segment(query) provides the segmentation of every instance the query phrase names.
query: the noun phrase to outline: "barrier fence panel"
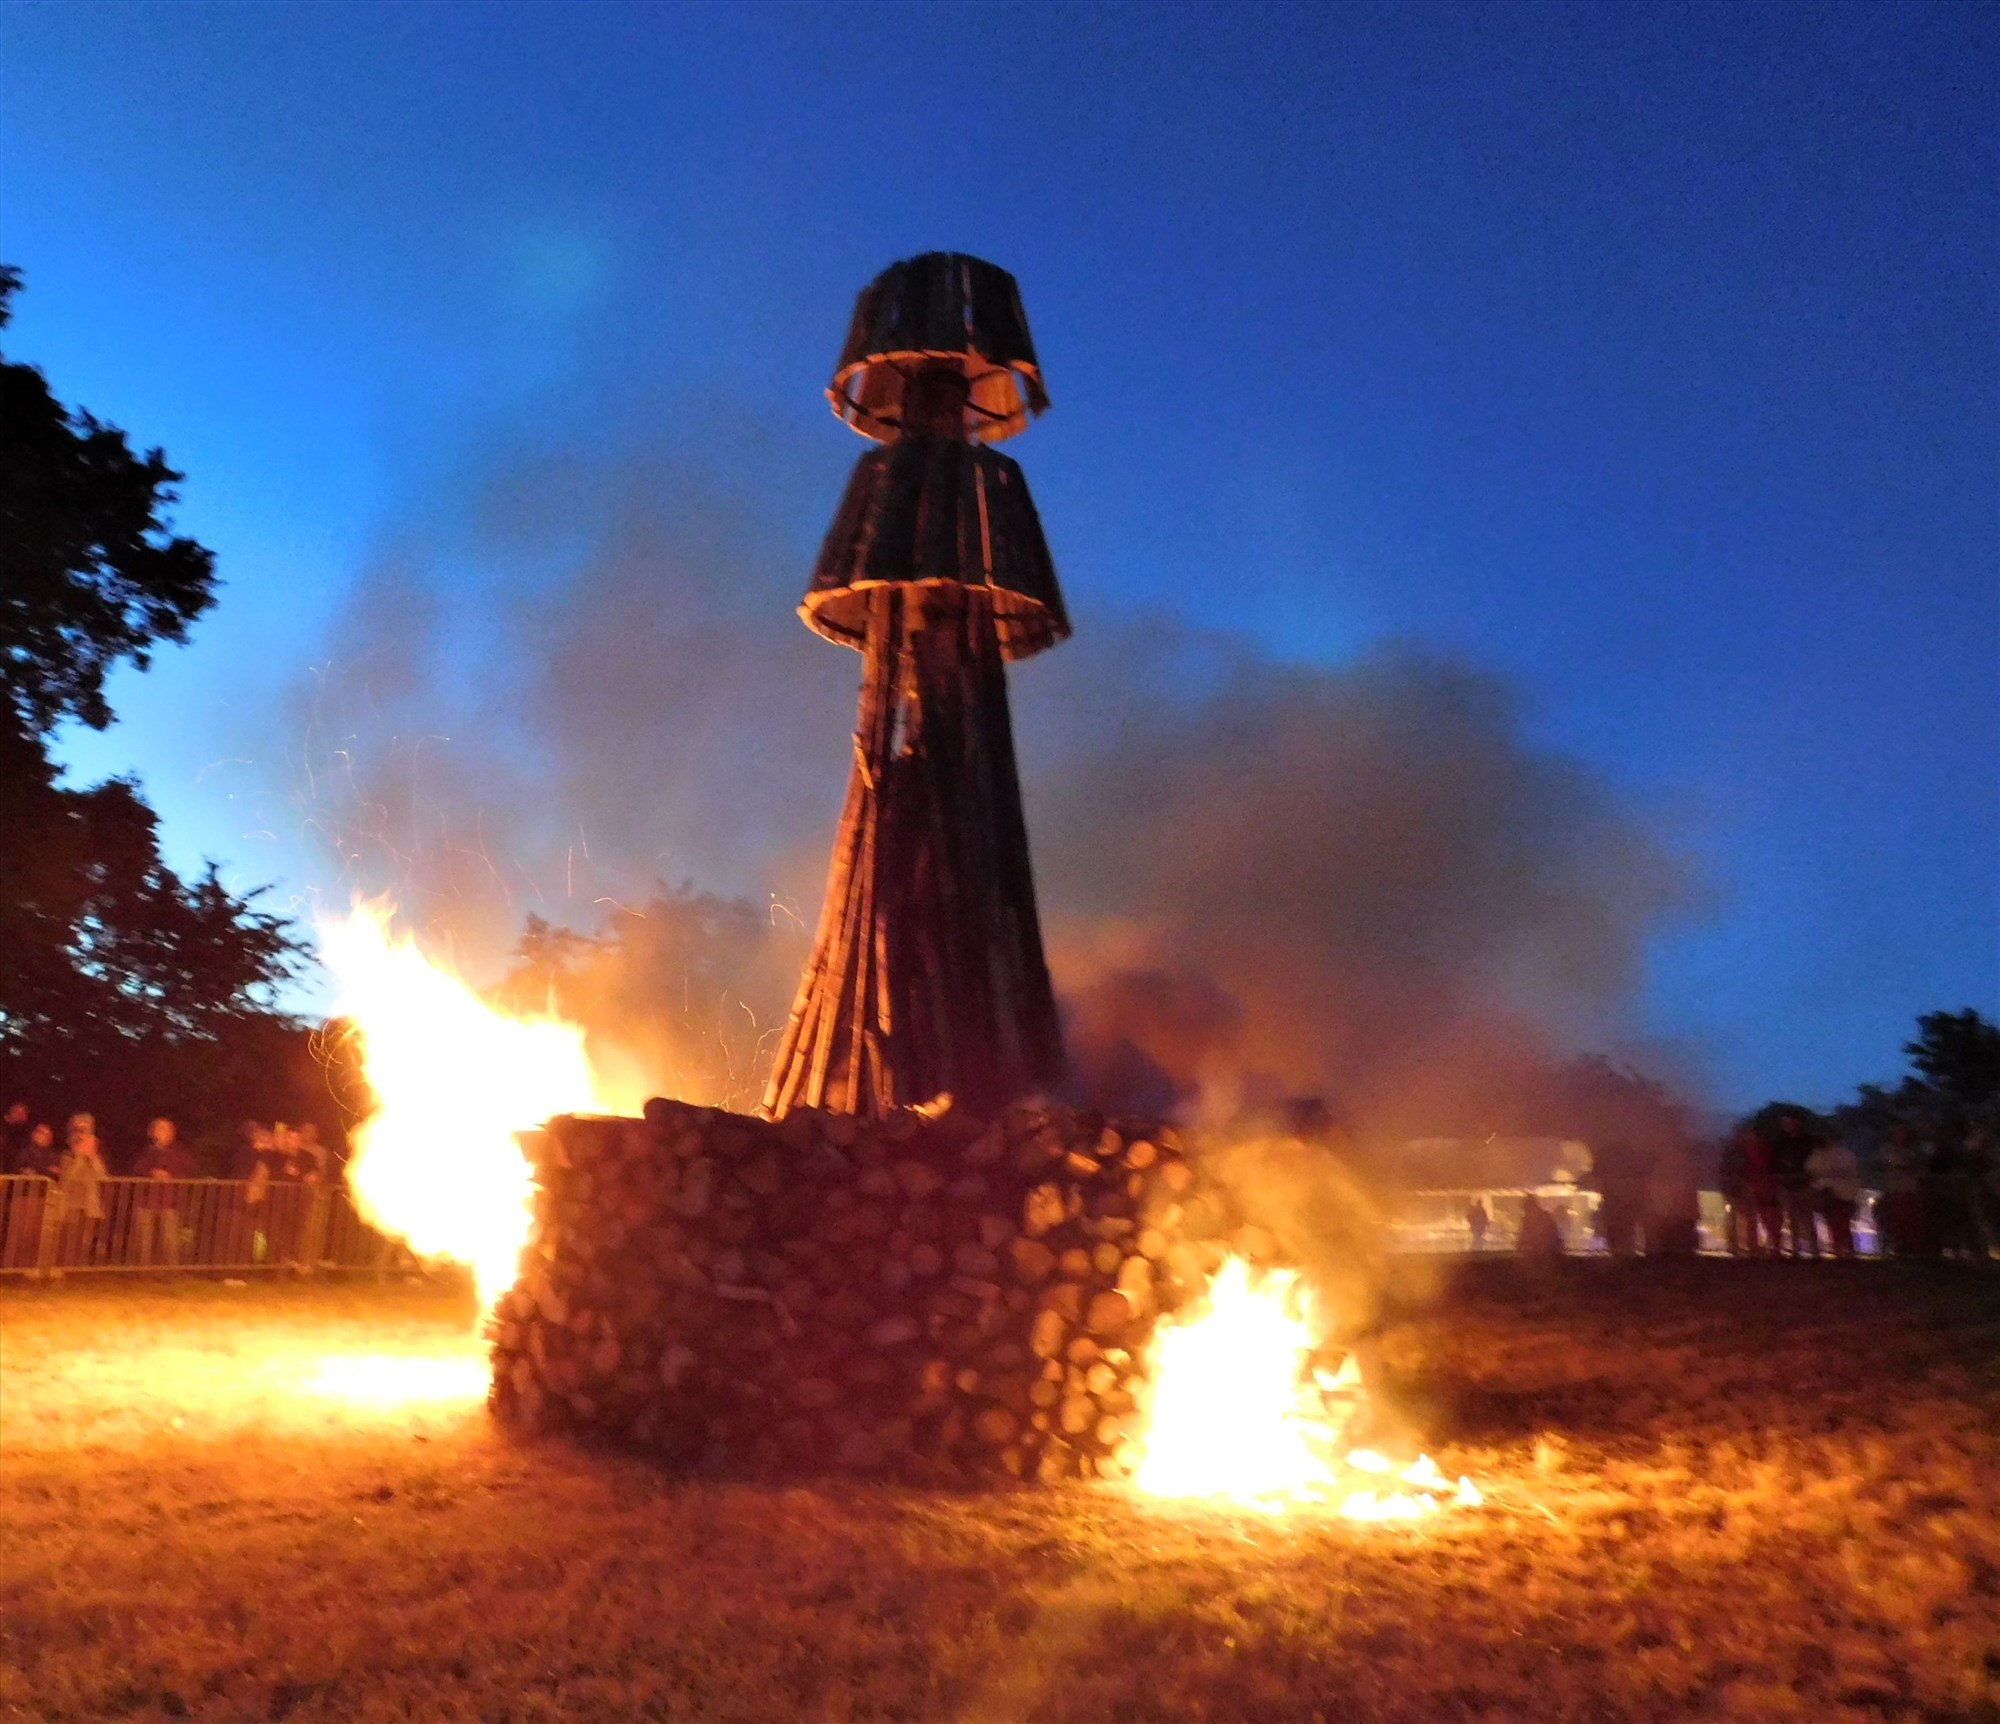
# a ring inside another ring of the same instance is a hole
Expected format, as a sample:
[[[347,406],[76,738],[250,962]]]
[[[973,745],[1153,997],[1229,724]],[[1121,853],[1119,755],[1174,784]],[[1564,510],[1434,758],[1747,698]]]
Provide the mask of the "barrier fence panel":
[[[1600,1196],[1594,1191],[1570,1186],[1540,1186],[1418,1190],[1402,1193],[1389,1227],[1393,1247],[1410,1252],[1514,1251],[1526,1197],[1535,1196],[1553,1216],[1567,1252],[1584,1253],[1598,1249],[1595,1216]],[[1483,1237],[1475,1243],[1468,1218],[1468,1207],[1477,1198],[1486,1212],[1489,1224]]]
[[[30,1175],[0,1176],[0,1274],[35,1275],[76,1272],[195,1269],[233,1272],[390,1270],[417,1266],[407,1249],[363,1222],[343,1186],[294,1184],[254,1187],[246,1181],[209,1179],[170,1180],[106,1177],[88,1198],[73,1197],[58,1182]]]
[[[1439,1189],[1404,1192],[1388,1225],[1393,1248],[1416,1253],[1511,1252],[1516,1248],[1525,1198],[1533,1195],[1553,1217],[1568,1254],[1595,1254],[1605,1250],[1598,1226],[1599,1193],[1585,1188],[1553,1185],[1539,1187]],[[1731,1208],[1720,1191],[1698,1191],[1697,1242],[1703,1255],[1731,1255]],[[1852,1223],[1856,1254],[1876,1257],[1883,1253],[1876,1213],[1878,1192],[1864,1189]],[[1467,1212],[1476,1199],[1488,1217],[1481,1237],[1475,1241]],[[1824,1221],[1816,1223],[1821,1251],[1831,1253],[1833,1238]]]

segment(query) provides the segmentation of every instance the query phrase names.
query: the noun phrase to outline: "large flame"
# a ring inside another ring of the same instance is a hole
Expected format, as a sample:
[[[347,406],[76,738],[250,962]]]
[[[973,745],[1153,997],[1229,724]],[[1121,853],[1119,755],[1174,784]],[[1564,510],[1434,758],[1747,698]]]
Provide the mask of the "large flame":
[[[1163,1323],[1155,1333],[1150,1363],[1152,1399],[1134,1483],[1141,1491],[1162,1497],[1214,1499],[1270,1511],[1310,1503],[1332,1505],[1344,1516],[1362,1520],[1412,1519],[1435,1512],[1443,1503],[1476,1504],[1480,1497],[1469,1480],[1449,1481],[1426,1455],[1403,1467],[1370,1450],[1342,1448],[1359,1379],[1350,1359],[1338,1374],[1313,1370],[1319,1333],[1311,1293],[1294,1271],[1253,1272],[1247,1261],[1232,1256],[1217,1270],[1204,1311],[1184,1321]]]
[[[360,903],[346,916],[319,924],[320,948],[338,983],[337,1010],[351,1019],[361,1040],[364,1072],[379,1107],[358,1131],[346,1176],[364,1218],[426,1258],[446,1258],[471,1266],[483,1306],[489,1308],[514,1281],[531,1222],[533,1172],[514,1135],[560,1113],[605,1109],[578,1026],[552,1017],[513,1017],[488,1005],[449,969],[425,956],[410,938],[392,936],[386,906]]]

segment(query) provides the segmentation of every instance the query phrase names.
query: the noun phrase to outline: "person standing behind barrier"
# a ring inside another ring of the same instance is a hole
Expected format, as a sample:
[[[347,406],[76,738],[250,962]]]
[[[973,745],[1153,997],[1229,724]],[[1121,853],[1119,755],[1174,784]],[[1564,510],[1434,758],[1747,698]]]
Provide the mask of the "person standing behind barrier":
[[[245,1121],[240,1129],[241,1141],[233,1174],[242,1186],[233,1196],[233,1212],[225,1258],[230,1266],[248,1266],[263,1260],[263,1252],[268,1248],[267,1227],[271,1142],[269,1131],[256,1121]]]
[[[1881,1150],[1881,1189],[1876,1208],[1878,1238],[1883,1254],[1904,1257],[1920,1255],[1923,1247],[1921,1175],[1926,1151],[1904,1125],[1894,1126]]]
[[[51,1126],[44,1122],[32,1125],[11,1169],[19,1178],[9,1210],[4,1248],[4,1267],[39,1271],[52,1261],[54,1241],[52,1230],[61,1208],[52,1205],[52,1181],[59,1172],[61,1158]]]
[[[1757,1226],[1751,1197],[1749,1155],[1744,1143],[1744,1134],[1739,1132],[1731,1136],[1721,1149],[1717,1172],[1718,1185],[1725,1207],[1726,1246],[1731,1256],[1743,1256],[1756,1254]]]
[[[1926,1254],[1969,1259],[1984,1258],[1984,1247],[1977,1235],[1975,1181],[1966,1153],[1966,1135],[1963,1127],[1953,1122],[1936,1131],[1928,1166],[1921,1181]]]
[[[1636,1255],[1644,1205],[1646,1172],[1643,1162],[1628,1145],[1617,1141],[1592,1147],[1593,1163],[1590,1179],[1600,1197],[1597,1214],[1597,1229],[1607,1252],[1613,1255]]]
[[[271,1130],[270,1179],[271,1187],[267,1221],[271,1262],[291,1266],[299,1266],[306,1218],[305,1209],[309,1201],[308,1174],[313,1165],[302,1149],[297,1131],[281,1120]]]
[[[107,1175],[92,1114],[78,1113],[70,1117],[66,1131],[66,1142],[56,1194],[63,1220],[63,1254],[67,1261],[59,1267],[90,1267],[104,1217],[103,1182]]]
[[[1772,1171],[1781,1190],[1792,1258],[1817,1258],[1820,1252],[1811,1181],[1805,1165],[1815,1143],[1799,1115],[1788,1112],[1781,1117],[1771,1148]]]
[[[1751,1242],[1753,1255],[1774,1256],[1779,1255],[1784,1193],[1776,1176],[1771,1148],[1761,1135],[1746,1127],[1738,1135],[1745,1154],[1747,1188],[1752,1219]]]
[[[170,1269],[179,1266],[181,1250],[181,1189],[178,1183],[195,1177],[194,1158],[179,1140],[173,1120],[160,1116],[148,1123],[148,1145],[134,1164],[133,1174],[149,1182],[139,1193],[135,1215],[137,1255],[140,1266],[149,1268],[157,1260]]]
[[[309,1122],[296,1128],[297,1147],[307,1188],[301,1237],[300,1260],[305,1273],[312,1275],[321,1265],[326,1253],[331,1197],[332,1156],[321,1141],[318,1126]]]
[[[9,1105],[4,1114],[0,1114],[0,1177],[18,1174],[27,1149],[31,1127],[27,1105],[18,1101]],[[27,1181],[5,1179],[0,1185],[0,1268],[14,1265],[12,1243],[20,1225],[14,1213],[16,1205],[25,1201],[33,1194]],[[37,1205],[37,1225],[40,1211]]]
[[[1564,1254],[1564,1243],[1561,1230],[1555,1218],[1533,1193],[1523,1197],[1520,1224],[1515,1247],[1516,1255],[1524,1261],[1537,1264],[1552,1263]]]
[[[1490,1223],[1490,1216],[1483,1201],[1475,1195],[1467,1204],[1465,1218],[1470,1236],[1472,1251],[1478,1252],[1483,1250]]]
[[[32,1132],[31,1114],[26,1103],[17,1101],[10,1104],[0,1119],[0,1174],[12,1174],[25,1171],[24,1163]]]
[[[298,1152],[313,1172],[308,1177],[316,1177],[320,1184],[329,1184],[333,1166],[331,1152],[321,1140],[319,1126],[307,1121],[296,1128]]]
[[[1807,1158],[1806,1166],[1818,1213],[1827,1220],[1833,1255],[1837,1258],[1854,1257],[1853,1221],[1861,1198],[1860,1167],[1854,1151],[1839,1137],[1831,1137],[1814,1146]]]
[[[2000,1147],[1991,1128],[1979,1125],[1969,1134],[1965,1144],[1966,1172],[1970,1194],[1972,1231],[1977,1243],[1977,1255],[1981,1261],[1990,1261],[2000,1247]]]

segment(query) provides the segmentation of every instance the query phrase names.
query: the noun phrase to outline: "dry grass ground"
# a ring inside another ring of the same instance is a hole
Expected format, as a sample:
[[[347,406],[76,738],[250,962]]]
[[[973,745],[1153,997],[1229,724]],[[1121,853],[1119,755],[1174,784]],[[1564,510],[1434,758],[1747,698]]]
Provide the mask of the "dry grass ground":
[[[2000,1277],[1886,1266],[1573,1264],[1556,1284],[1524,1286],[1501,1264],[1464,1278],[1392,1334],[1390,1364],[1434,1454],[1487,1484],[1489,1508],[1410,1529],[1152,1507],[1107,1489],[961,1495],[832,1484],[786,1488],[668,1477],[639,1462],[505,1440],[467,1396],[466,1308],[435,1288],[150,1286],[0,1290],[0,1716],[34,1718],[916,1720],[2000,1718]],[[439,1400],[414,1400],[425,1366],[355,1366],[362,1354],[434,1359]]]

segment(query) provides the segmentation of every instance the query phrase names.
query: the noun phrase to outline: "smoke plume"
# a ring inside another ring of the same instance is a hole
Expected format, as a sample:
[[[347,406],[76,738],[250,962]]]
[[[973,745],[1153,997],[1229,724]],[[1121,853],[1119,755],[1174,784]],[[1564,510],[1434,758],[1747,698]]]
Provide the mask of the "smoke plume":
[[[1289,1091],[1325,1094],[1353,1127],[1372,1135],[1551,1129],[1536,1116],[1553,1073],[1584,1048],[1627,1045],[1649,937],[1693,899],[1689,872],[1642,820],[1581,764],[1533,746],[1523,737],[1518,702],[1494,675],[1412,647],[1388,647],[1343,668],[1280,666],[1242,644],[1156,628],[1105,641],[1081,669],[1094,712],[1069,718],[1064,733],[1085,738],[1031,804],[1076,1055],[1097,1087],[1155,1104],[1163,1094],[1237,1095],[1245,1105]]]
[[[1584,766],[1528,742],[1514,695],[1489,672],[1412,647],[1386,647],[1340,667],[1281,664],[1252,645],[1162,621],[1116,623],[1080,607],[1078,639],[1014,675],[1017,729],[1043,908],[1080,1091],[1115,1107],[1247,1110],[1289,1094],[1321,1094],[1362,1135],[1539,1128],[1552,1073],[1585,1048],[1628,1048],[1648,938],[1691,900],[1689,875],[1644,819]],[[807,634],[790,615],[811,551],[769,523],[830,515],[838,475],[818,475],[795,509],[730,491],[668,454],[601,468],[538,454],[505,463],[467,493],[448,529],[403,535],[358,585],[323,664],[299,686],[293,719],[314,816],[347,885],[391,889],[419,923],[490,975],[509,963],[527,917],[596,937],[564,1000],[602,1035],[645,1051],[702,1099],[746,1099],[745,1072],[783,1009],[807,943],[848,763],[857,660]],[[559,989],[544,926],[513,984]],[[746,1038],[719,1056],[693,1044],[734,1033]]]

